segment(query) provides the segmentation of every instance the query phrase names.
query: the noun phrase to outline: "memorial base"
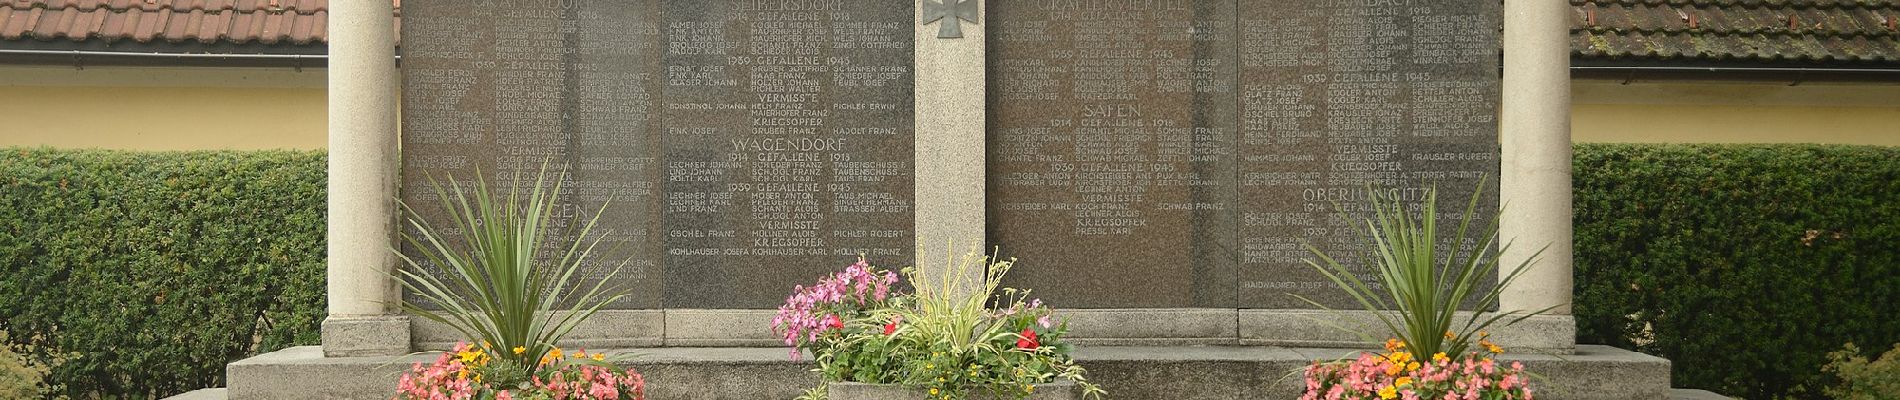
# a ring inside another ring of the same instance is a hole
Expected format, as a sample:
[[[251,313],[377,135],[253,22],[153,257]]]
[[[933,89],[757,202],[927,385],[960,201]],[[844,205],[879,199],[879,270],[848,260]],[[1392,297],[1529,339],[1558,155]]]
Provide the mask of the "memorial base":
[[[1084,346],[1075,353],[1081,365],[1089,370],[1089,377],[1117,399],[1296,399],[1304,383],[1295,372],[1317,359],[1329,360],[1349,356],[1350,350],[1245,346]],[[788,399],[819,383],[810,361],[793,362],[785,348],[674,347],[624,350],[636,354],[632,364],[648,379],[650,399]],[[430,354],[375,357],[324,357],[319,346],[290,348],[235,362],[227,367],[228,398],[236,399],[385,399],[393,393],[397,377],[414,363],[433,360]],[[1669,360],[1610,347],[1585,345],[1568,355],[1506,354],[1504,360],[1525,362],[1526,368],[1549,379],[1539,383],[1539,399],[1608,400],[1676,398],[1669,389]]]

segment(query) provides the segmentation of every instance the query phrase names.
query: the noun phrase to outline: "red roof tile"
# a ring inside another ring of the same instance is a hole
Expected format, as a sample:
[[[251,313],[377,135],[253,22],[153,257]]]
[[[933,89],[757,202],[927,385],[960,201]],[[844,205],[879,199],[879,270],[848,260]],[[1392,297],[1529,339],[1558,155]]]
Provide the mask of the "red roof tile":
[[[281,46],[322,46],[327,39],[328,0],[0,0],[0,47],[5,47],[4,41],[57,41],[114,43],[128,41],[143,44],[185,43]],[[392,0],[398,8],[401,0]]]
[[[1571,25],[1573,55],[1581,59],[1612,61],[1699,61],[1861,63],[1900,64],[1900,0],[1570,0],[1573,13]]]

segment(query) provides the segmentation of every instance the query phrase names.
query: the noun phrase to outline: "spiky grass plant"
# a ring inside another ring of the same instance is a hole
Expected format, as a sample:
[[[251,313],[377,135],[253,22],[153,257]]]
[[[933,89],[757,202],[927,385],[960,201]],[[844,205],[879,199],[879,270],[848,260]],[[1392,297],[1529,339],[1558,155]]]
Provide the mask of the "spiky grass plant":
[[[506,193],[495,193],[478,169],[472,189],[450,177],[448,185],[429,179],[441,209],[450,216],[449,231],[440,230],[408,204],[401,204],[415,233],[403,232],[403,240],[421,253],[414,258],[396,251],[407,267],[400,272],[404,288],[437,310],[415,302],[403,301],[404,311],[451,327],[471,341],[494,346],[493,355],[533,370],[562,337],[601,308],[626,296],[624,289],[608,287],[618,268],[589,287],[577,281],[577,273],[605,237],[593,231],[605,204],[583,223],[571,243],[550,243],[566,171],[550,177],[545,161],[528,187],[523,187],[525,173],[517,170]],[[461,232],[460,238],[448,238],[445,232]],[[440,277],[426,272],[431,267],[441,270]]]
[[[1498,254],[1511,250],[1509,244],[1497,246],[1498,222],[1494,217],[1474,238],[1478,243],[1472,248],[1460,251],[1459,243],[1471,233],[1479,199],[1483,197],[1483,181],[1478,183],[1458,225],[1450,237],[1441,237],[1437,208],[1437,188],[1428,188],[1419,214],[1406,213],[1404,203],[1369,187],[1372,213],[1357,230],[1369,243],[1369,249],[1357,254],[1365,265],[1374,266],[1383,291],[1374,289],[1350,269],[1308,242],[1305,246],[1317,259],[1303,260],[1331,280],[1386,326],[1390,334],[1415,354],[1465,354],[1476,334],[1502,321],[1506,326],[1549,310],[1471,313],[1461,321],[1456,317],[1460,304],[1471,304],[1478,310],[1497,309],[1500,293],[1541,256],[1542,249],[1509,270],[1499,270]],[[1333,321],[1320,321],[1327,324],[1359,335],[1368,342],[1381,342],[1367,333],[1346,328]],[[1495,269],[1502,275],[1495,286],[1485,286]],[[1329,307],[1302,296],[1295,296],[1310,304],[1331,311]],[[1475,302],[1466,302],[1476,294]]]

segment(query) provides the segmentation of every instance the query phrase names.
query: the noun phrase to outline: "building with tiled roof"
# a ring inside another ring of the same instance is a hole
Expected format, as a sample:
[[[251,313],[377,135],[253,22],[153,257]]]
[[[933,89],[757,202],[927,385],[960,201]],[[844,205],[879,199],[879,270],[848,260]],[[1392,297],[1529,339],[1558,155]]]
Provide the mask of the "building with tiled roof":
[[[1573,10],[1571,36],[1575,71],[1586,75],[1607,76],[1635,71],[1669,71],[1709,73],[1790,70],[1840,79],[1891,80],[1900,70],[1900,1],[1888,0],[1570,0]]]
[[[1900,0],[1570,0],[1573,91],[1573,136],[1579,141],[1647,142],[1820,142],[1900,145],[1900,55]]]
[[[141,149],[262,148],[322,148],[325,144],[325,78],[328,0],[0,0],[0,104],[30,104],[34,112],[10,112],[8,124],[0,124],[0,144]]]
[[[0,0],[0,53],[16,60],[26,57],[50,58],[46,62],[63,62],[116,64],[165,62],[174,64],[277,65],[320,64],[326,48],[327,0]]]
[[[323,67],[328,0],[0,0],[0,103],[49,105],[29,118],[15,117],[0,137],[0,146],[27,144],[137,148],[223,148],[320,147],[324,145]],[[1900,66],[1900,0],[1565,0],[1572,6],[1573,135],[1577,141],[1694,142],[1819,142],[1900,145]],[[179,104],[219,111],[216,125],[180,118]],[[99,118],[100,109],[114,110],[114,118]]]

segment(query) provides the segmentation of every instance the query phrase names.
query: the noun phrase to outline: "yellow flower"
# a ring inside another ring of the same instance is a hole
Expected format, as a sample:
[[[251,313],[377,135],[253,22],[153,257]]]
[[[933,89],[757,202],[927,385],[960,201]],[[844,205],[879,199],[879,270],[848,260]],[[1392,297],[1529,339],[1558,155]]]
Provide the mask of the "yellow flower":
[[[932,369],[934,368],[934,364],[928,363],[926,365],[926,369]]]
[[[1438,352],[1433,355],[1432,360],[1436,363],[1444,363],[1449,362],[1448,356],[1443,352]]]
[[[1457,337],[1456,336],[1453,332],[1448,330],[1444,333],[1444,338],[1448,340],[1454,339]]]
[[[1379,389],[1378,394],[1381,399],[1393,399],[1397,397],[1396,387],[1388,386]]]
[[[551,359],[558,359],[563,358],[565,353],[559,348],[557,347],[552,349],[549,353]]]
[[[1479,344],[1483,347],[1489,352],[1499,354],[1504,353],[1504,349],[1491,342],[1487,340],[1480,340]]]
[[[592,355],[592,359],[596,361],[603,361],[604,359],[604,355],[599,353],[597,353]]]
[[[1408,385],[1415,380],[1411,377],[1400,377],[1394,381],[1394,386],[1404,386]]]
[[[1406,365],[1407,371],[1417,371],[1420,367],[1420,363],[1416,362],[1411,362]]]
[[[939,389],[935,388],[931,388],[930,390],[930,394],[934,396],[935,395],[936,395],[940,392]]]
[[[525,354],[526,348],[521,346],[516,346],[518,347],[513,348],[513,353],[517,355]]]
[[[1028,393],[1032,393],[1035,391],[1035,387],[1032,385],[1025,385],[1025,392]]]
[[[1397,352],[1392,354],[1387,357],[1389,359],[1393,362],[1399,364],[1403,364],[1412,360],[1412,355],[1408,352]]]
[[[1399,350],[1404,348],[1404,342],[1400,341],[1397,339],[1388,339],[1385,344],[1385,349],[1389,352],[1398,352]]]

